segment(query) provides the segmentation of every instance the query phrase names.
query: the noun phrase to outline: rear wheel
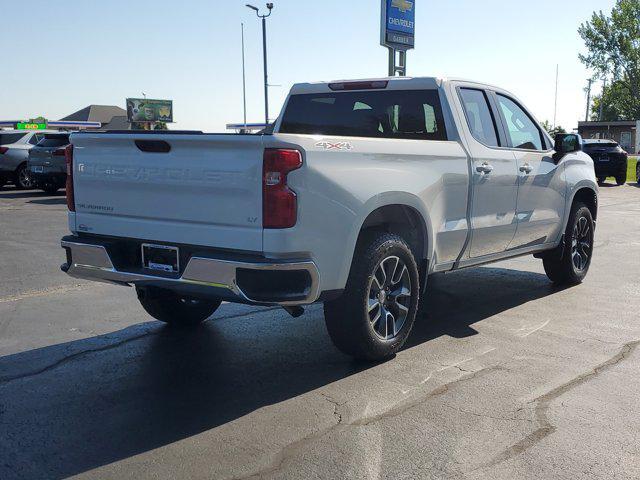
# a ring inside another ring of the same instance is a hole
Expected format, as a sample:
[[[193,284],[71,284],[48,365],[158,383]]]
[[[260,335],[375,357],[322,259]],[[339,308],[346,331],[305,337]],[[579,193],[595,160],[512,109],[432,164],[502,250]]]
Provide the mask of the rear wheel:
[[[221,305],[221,300],[203,300],[180,295],[172,291],[153,287],[136,287],[138,298],[142,306],[149,315],[158,320],[174,326],[191,327],[199,324],[210,317],[217,309]]]
[[[594,223],[590,210],[582,203],[578,202],[573,205],[566,231],[563,244],[543,257],[544,268],[547,275],[552,282],[561,285],[568,285],[581,283],[587,275],[592,259],[594,239]]]
[[[366,236],[359,244],[355,252],[351,270],[344,293],[340,298],[325,303],[324,308],[326,326],[330,336],[336,347],[344,353],[359,359],[374,361],[384,360],[398,352],[408,338],[415,320],[419,302],[419,279],[417,265],[410,248],[402,238],[396,235],[387,233],[377,233]]]
[[[604,177],[598,177],[597,181],[599,185],[601,185],[605,183],[606,178]]]
[[[28,189],[32,188],[33,184],[31,174],[26,163],[21,165],[20,165],[15,174],[15,178],[14,182],[17,188],[22,189]]]
[[[618,186],[621,186],[625,184],[626,183],[627,175],[627,171],[619,173],[616,177],[616,182]]]
[[[58,183],[52,182],[48,183],[46,183],[42,185],[42,189],[45,193],[49,194],[53,194],[57,192],[61,187]]]

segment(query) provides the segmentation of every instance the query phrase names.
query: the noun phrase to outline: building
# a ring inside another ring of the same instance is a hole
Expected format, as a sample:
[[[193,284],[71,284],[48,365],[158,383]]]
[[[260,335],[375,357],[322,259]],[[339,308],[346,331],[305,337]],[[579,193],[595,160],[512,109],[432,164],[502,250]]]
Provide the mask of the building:
[[[640,137],[638,133],[640,130],[640,121],[618,121],[606,122],[588,121],[586,122],[579,122],[578,128],[578,132],[584,139],[611,139],[619,143],[624,150],[631,154],[637,154],[640,150]]]
[[[127,121],[127,114],[126,110],[118,106],[102,105],[90,105],[68,116],[61,119],[60,121],[78,121],[101,122],[101,129],[108,130],[128,130],[130,126]]]

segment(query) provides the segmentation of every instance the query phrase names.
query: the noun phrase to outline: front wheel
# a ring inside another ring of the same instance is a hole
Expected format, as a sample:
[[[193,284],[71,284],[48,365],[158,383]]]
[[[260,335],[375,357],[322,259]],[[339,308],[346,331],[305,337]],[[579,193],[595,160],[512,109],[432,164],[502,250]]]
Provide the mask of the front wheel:
[[[346,354],[362,360],[377,361],[386,359],[397,353],[406,341],[412,329],[418,308],[420,287],[417,264],[410,248],[402,238],[396,235],[387,233],[369,234],[358,244],[345,290],[340,298],[325,303],[324,308],[326,326],[330,336],[337,348]]]
[[[585,204],[578,202],[573,205],[564,238],[564,243],[553,251],[548,253],[543,259],[544,268],[547,275],[552,282],[561,285],[573,285],[581,283],[587,275],[592,259],[594,240],[594,222],[591,212]]]
[[[15,174],[15,179],[14,183],[18,189],[28,189],[32,188],[33,184],[31,174],[28,168],[27,164],[22,164],[17,170]]]
[[[42,185],[42,190],[46,193],[51,195],[54,194],[61,188],[59,184],[55,183],[46,183]]]
[[[640,159],[637,164],[636,171],[636,176],[637,184],[640,185]]]
[[[174,326],[191,327],[199,324],[209,318],[217,309],[221,305],[221,300],[203,300],[181,295],[171,291],[154,287],[136,287],[137,295],[142,306],[149,315],[158,320]]]

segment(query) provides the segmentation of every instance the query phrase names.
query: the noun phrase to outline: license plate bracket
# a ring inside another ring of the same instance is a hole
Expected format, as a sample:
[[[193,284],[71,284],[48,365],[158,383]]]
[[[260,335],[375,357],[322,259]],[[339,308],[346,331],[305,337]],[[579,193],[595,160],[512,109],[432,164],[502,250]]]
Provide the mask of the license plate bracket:
[[[44,167],[42,166],[33,166],[31,170],[32,170],[33,173],[43,173],[44,169]]]
[[[178,247],[162,245],[148,244],[141,244],[142,256],[142,268],[150,270],[159,271],[167,273],[179,273],[179,251]]]

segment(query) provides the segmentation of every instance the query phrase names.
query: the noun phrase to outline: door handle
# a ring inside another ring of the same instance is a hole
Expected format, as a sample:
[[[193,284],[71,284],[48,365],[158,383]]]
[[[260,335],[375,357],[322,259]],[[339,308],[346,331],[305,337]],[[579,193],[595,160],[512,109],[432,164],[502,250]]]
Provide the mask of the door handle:
[[[488,174],[492,172],[494,168],[493,166],[486,162],[483,163],[483,164],[476,167],[476,171],[483,174]]]
[[[524,165],[520,166],[519,170],[524,173],[529,174],[533,171],[533,167],[528,164],[525,163]]]

